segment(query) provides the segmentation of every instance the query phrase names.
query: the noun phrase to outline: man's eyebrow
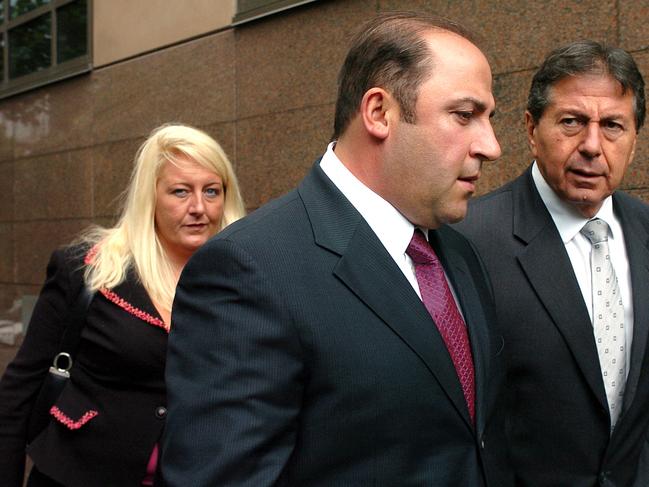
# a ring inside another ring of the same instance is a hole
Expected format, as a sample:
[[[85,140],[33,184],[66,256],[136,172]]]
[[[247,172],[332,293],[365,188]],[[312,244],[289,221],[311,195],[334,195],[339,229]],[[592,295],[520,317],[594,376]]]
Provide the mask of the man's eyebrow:
[[[618,120],[629,118],[633,118],[633,116],[629,117],[626,114],[622,113],[617,113],[613,112],[615,113],[606,114],[601,117],[600,118],[601,121],[605,121]]]
[[[472,104],[478,112],[487,112],[487,105],[479,99],[469,96],[461,98],[455,101],[457,104],[468,103]],[[488,114],[491,119],[495,114],[495,109]]]
[[[566,115],[570,115],[580,119],[589,120],[592,118],[590,114],[586,113],[583,109],[579,108],[570,107],[559,111],[559,115],[563,116]],[[628,116],[621,112],[614,112],[610,113],[607,113],[599,117],[599,121],[605,121],[625,119]]]

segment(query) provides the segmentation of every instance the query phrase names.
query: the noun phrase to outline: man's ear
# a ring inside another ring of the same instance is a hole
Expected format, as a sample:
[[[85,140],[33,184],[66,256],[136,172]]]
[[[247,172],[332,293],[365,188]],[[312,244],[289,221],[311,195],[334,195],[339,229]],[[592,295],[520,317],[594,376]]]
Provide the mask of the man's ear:
[[[537,155],[537,150],[535,136],[535,131],[537,126],[530,112],[526,110],[525,115],[525,121],[527,138],[528,146],[533,156],[536,157]]]
[[[635,156],[636,147],[637,139],[637,132],[634,138],[633,143],[629,158],[629,163],[633,162],[633,160]]]
[[[391,120],[393,120],[395,115],[395,109],[398,110],[396,102],[392,96],[382,88],[375,87],[368,90],[364,95],[361,102],[360,113],[364,128],[373,137],[383,140],[389,135]]]

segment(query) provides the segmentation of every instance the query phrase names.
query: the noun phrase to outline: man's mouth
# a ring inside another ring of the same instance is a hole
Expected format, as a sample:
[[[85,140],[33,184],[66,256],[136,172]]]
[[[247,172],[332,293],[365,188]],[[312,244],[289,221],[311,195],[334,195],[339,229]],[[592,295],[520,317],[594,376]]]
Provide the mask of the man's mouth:
[[[570,169],[569,171],[573,174],[577,176],[585,178],[589,178],[602,177],[603,175],[601,173],[586,169]]]
[[[476,173],[476,174],[465,176],[463,176],[459,178],[458,179],[469,192],[475,192],[475,184],[478,179],[479,179],[480,175],[480,173]]]

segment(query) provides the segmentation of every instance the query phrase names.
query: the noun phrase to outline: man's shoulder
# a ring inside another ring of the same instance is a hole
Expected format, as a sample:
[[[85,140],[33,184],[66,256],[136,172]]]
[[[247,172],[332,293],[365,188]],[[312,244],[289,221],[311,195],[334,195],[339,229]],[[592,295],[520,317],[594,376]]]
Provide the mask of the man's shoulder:
[[[492,209],[496,209],[505,205],[511,206],[514,195],[527,192],[530,185],[531,177],[529,169],[524,172],[514,179],[482,196],[472,199],[469,204],[469,208],[477,208],[485,210]]]
[[[294,190],[264,205],[247,216],[231,224],[213,237],[195,252],[186,267],[185,273],[197,270],[201,272],[208,265],[218,265],[225,269],[229,266],[235,268],[243,263],[252,261],[273,267],[287,261],[300,250],[306,248],[312,240],[308,219],[298,193]]]
[[[616,191],[613,196],[614,206],[615,210],[624,213],[632,213],[636,216],[649,219],[649,205],[641,199],[623,191]]]
[[[625,232],[630,231],[634,232],[637,236],[649,235],[649,204],[636,197],[622,191],[616,191],[613,196],[613,205],[615,214],[620,221]]]
[[[279,234],[291,227],[290,226],[291,222],[295,223],[296,219],[299,219],[299,215],[304,212],[304,208],[299,197],[297,190],[294,190],[265,204],[245,217],[233,223],[216,235],[213,240],[227,239],[235,241],[258,238],[260,234],[264,234],[267,239]]]
[[[467,213],[464,219],[453,227],[463,234],[471,236],[478,231],[491,231],[492,225],[497,224],[500,229],[505,219],[510,219],[513,211],[514,199],[514,193],[518,190],[518,186],[521,184],[520,177],[482,196],[476,198],[470,201],[468,206]]]
[[[482,252],[486,248],[492,251],[503,251],[503,245],[508,245],[512,237],[515,218],[515,214],[522,210],[518,207],[521,201],[528,201],[535,196],[531,190],[531,176],[528,169],[517,178],[482,196],[470,201],[465,219],[454,225],[455,229],[464,235]]]
[[[469,209],[467,213],[468,216],[475,216],[470,213],[478,212],[488,214],[497,211],[505,206],[511,206],[513,195],[513,187],[511,182],[490,192],[474,199],[469,202]]]

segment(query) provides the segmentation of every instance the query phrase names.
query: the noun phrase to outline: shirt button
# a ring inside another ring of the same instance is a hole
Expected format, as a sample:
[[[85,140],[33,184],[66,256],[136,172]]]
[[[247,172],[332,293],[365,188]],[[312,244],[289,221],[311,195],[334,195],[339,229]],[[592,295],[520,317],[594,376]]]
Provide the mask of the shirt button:
[[[156,408],[155,412],[155,416],[159,419],[164,419],[167,413],[167,411],[166,407],[162,406],[160,406]]]

